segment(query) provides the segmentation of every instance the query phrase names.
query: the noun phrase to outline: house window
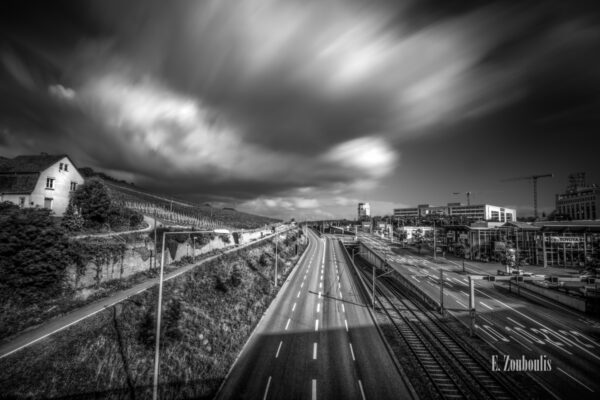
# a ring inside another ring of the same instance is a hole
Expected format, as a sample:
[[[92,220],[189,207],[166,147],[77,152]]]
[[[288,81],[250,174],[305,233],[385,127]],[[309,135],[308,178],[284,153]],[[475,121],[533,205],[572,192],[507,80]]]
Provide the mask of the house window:
[[[54,187],[54,183],[55,179],[53,178],[47,178],[46,183],[46,189],[53,189]]]
[[[59,171],[62,171],[63,169],[63,165],[65,164],[61,163],[59,165]]]
[[[65,163],[64,166],[64,170],[67,171],[68,171],[68,164]]]
[[[77,188],[77,183],[75,182],[71,182],[70,185],[70,191],[75,191]]]
[[[25,206],[25,199],[26,201],[25,197],[19,197],[19,207],[24,208]]]
[[[48,209],[52,209],[53,199],[51,198],[44,198],[44,208]]]

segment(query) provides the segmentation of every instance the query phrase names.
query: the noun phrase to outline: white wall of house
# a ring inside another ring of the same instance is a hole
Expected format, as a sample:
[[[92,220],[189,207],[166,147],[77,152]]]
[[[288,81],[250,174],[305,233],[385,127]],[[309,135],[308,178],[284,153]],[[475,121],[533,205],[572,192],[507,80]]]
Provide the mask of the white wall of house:
[[[65,157],[60,160],[45,170],[41,172],[36,185],[30,197],[30,207],[39,207],[41,208],[49,206],[56,216],[62,216],[66,210],[69,201],[69,197],[71,190],[71,183],[75,183],[77,187],[84,183],[84,179],[74,166],[68,157]],[[52,188],[47,188],[47,178],[54,179]],[[65,171],[65,164],[67,167]]]
[[[17,205],[25,207],[30,207],[31,198],[29,194],[0,194],[0,202],[6,201],[11,202]]]

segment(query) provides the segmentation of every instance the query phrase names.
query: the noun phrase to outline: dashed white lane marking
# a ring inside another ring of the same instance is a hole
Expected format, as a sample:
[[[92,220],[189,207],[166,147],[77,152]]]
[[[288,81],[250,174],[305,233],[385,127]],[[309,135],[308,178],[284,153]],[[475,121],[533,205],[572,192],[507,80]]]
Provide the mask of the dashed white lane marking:
[[[289,317],[285,327],[285,330],[287,330],[289,326],[291,320]]]
[[[315,321],[315,331],[318,331],[319,322],[317,318]]]
[[[323,285],[322,282],[320,282],[319,287],[320,288],[322,288]]]
[[[302,282],[300,287],[303,288],[304,282]]]
[[[280,352],[280,350],[282,346],[282,342],[281,340],[277,350],[275,357],[276,358],[278,358],[278,356]]]
[[[559,367],[557,369],[561,372],[563,373],[578,383],[582,386],[589,390],[589,391],[594,392],[594,390],[593,390],[574,377],[569,374],[563,370]]]
[[[462,294],[468,297],[469,295],[469,294],[463,291],[460,291]]]
[[[344,313],[345,311],[344,304],[341,304],[342,310]]]
[[[347,320],[346,319],[344,320],[346,331],[348,332],[349,331],[348,328]]]
[[[313,379],[312,382],[312,392],[311,399],[313,400],[317,400],[317,394],[316,379]]]
[[[297,295],[297,298],[299,298],[301,293],[301,291],[299,291]]]
[[[145,288],[141,289],[140,290],[135,293],[138,294],[139,294],[145,291],[147,289]]]
[[[320,303],[318,303],[317,308],[317,313],[321,312],[320,311]]]
[[[322,282],[323,278],[323,275],[321,275],[320,279]]]
[[[359,387],[361,392],[362,400],[366,400],[365,394],[363,388],[361,381],[362,380],[358,380]]]
[[[353,348],[351,343],[349,343],[349,347],[350,347],[351,354],[353,361],[357,361],[355,359],[354,351],[353,353]]]
[[[315,341],[313,344],[313,360],[316,360],[317,358],[317,344]]]
[[[319,291],[318,293],[318,297],[320,300],[321,296],[321,291]]]
[[[339,281],[338,284],[339,289],[341,289],[341,284]]]
[[[460,300],[455,300],[460,306],[461,304],[461,306],[466,308],[466,305],[459,301]]]
[[[272,377],[270,376],[269,376],[267,384],[263,398],[263,400],[266,400],[267,398],[268,393]]]
[[[484,303],[480,301],[479,302],[480,304],[487,308],[491,310],[493,310],[493,308]]]
[[[294,311],[296,307],[296,303],[294,303],[292,309],[292,311]]]
[[[521,327],[521,328],[525,328],[525,326],[516,321],[509,317],[506,318],[515,324]]]
[[[419,283],[421,283],[421,281],[417,279],[414,275],[410,275],[412,276],[410,277]]]
[[[342,293],[340,291],[340,300],[342,297]]]

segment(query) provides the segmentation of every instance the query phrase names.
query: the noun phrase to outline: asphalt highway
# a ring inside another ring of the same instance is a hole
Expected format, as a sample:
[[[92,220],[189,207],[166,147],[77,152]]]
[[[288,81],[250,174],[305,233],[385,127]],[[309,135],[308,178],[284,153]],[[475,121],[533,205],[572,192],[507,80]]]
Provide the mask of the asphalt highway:
[[[411,393],[396,368],[368,312],[368,301],[360,294],[353,272],[343,256],[343,250],[336,240],[317,237],[315,233],[309,231],[309,246],[300,262],[283,285],[278,295],[265,314],[235,363],[216,398],[223,399],[410,399]]]
[[[532,302],[518,295],[514,284],[510,293],[502,284],[496,284],[485,281],[476,281],[475,297],[476,313],[475,324],[477,335],[495,347],[500,360],[506,355],[515,360],[524,358],[532,360],[542,357],[551,361],[551,370],[530,372],[538,381],[558,398],[598,398],[600,391],[600,383],[597,378],[600,371],[600,324],[584,314],[562,307],[558,307]],[[467,324],[471,321],[467,311],[469,296],[468,274],[488,274],[473,265],[468,265],[466,274],[462,272],[462,265],[451,262],[434,263],[430,259],[402,251],[394,253],[390,251],[389,242],[370,234],[359,234],[359,239],[382,254],[387,254],[388,263],[397,271],[409,279],[431,298],[440,301],[440,270],[444,270],[444,307]],[[499,371],[498,373],[521,373],[517,371]]]

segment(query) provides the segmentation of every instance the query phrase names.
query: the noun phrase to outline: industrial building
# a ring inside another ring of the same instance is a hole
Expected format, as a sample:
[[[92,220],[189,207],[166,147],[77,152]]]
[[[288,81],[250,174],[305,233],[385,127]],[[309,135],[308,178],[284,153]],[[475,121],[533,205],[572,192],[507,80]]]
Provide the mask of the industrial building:
[[[569,184],[565,193],[556,195],[556,213],[570,220],[594,220],[598,219],[598,212],[600,205],[600,187],[593,185],[588,185],[585,180],[585,173],[577,173],[569,175]]]
[[[516,210],[487,204],[475,205],[463,205],[459,203],[449,203],[445,206],[431,206],[427,204],[423,204],[419,205],[415,208],[402,208],[394,209],[394,217],[423,217],[429,215],[452,216],[457,216],[472,220],[494,221],[501,222],[508,222],[516,220]]]

